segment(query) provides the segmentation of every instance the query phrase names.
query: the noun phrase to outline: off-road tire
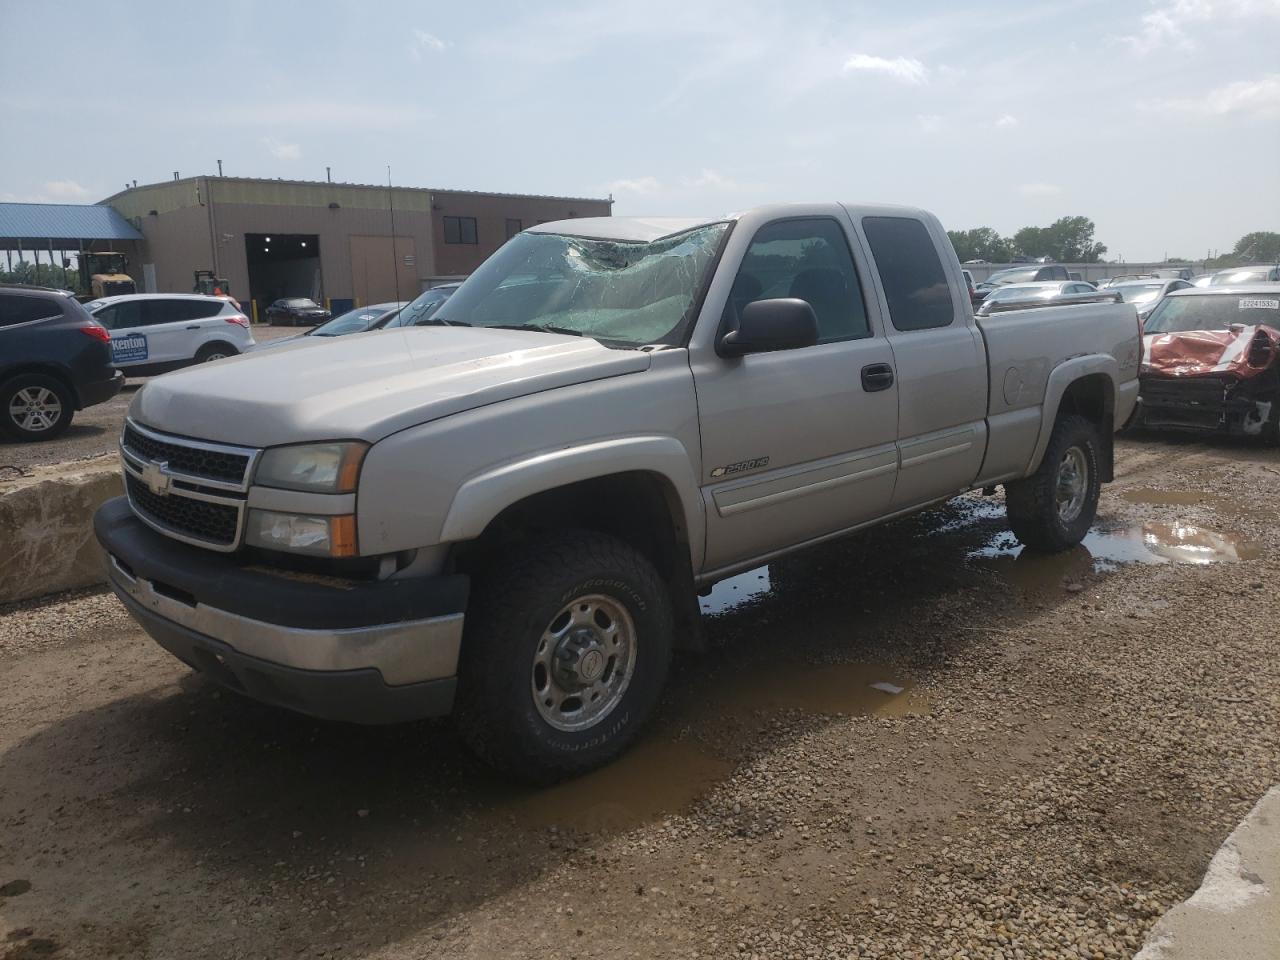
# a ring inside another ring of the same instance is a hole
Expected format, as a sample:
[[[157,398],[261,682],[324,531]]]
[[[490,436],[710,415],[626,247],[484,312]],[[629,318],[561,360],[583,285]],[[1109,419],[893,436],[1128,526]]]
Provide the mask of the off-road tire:
[[[1006,509],[1011,529],[1017,539],[1029,549],[1044,552],[1062,552],[1080,544],[1095,519],[1101,484],[1100,476],[1101,444],[1097,427],[1082,416],[1070,415],[1058,419],[1039,467],[1031,477],[1005,484]],[[1087,468],[1085,499],[1078,515],[1068,523],[1059,514],[1057,496],[1058,470],[1072,447],[1082,450]]]
[[[496,562],[493,569],[477,577],[469,604],[461,656],[459,690],[455,716],[460,735],[474,753],[503,773],[527,782],[546,783],[583,773],[613,760],[636,737],[657,704],[669,667],[674,620],[667,588],[650,562],[630,545],[606,535],[581,530],[546,539]],[[591,728],[564,732],[548,723],[539,712],[530,685],[536,647],[558,611],[575,598],[590,594],[604,595],[623,605],[636,626],[636,659],[631,679],[613,710]]]
[[[213,354],[219,354],[219,359],[240,355],[239,351],[229,344],[222,342],[204,344],[197,352],[194,358],[195,363],[202,363],[209,362],[214,359]]]
[[[38,373],[21,373],[0,383],[0,436],[10,439],[24,442],[50,440],[64,433],[71,423],[75,412],[75,401],[73,392],[64,382],[54,377]],[[25,390],[46,390],[55,396],[60,410],[54,423],[47,428],[34,430],[26,428],[12,417],[11,407],[17,395]]]

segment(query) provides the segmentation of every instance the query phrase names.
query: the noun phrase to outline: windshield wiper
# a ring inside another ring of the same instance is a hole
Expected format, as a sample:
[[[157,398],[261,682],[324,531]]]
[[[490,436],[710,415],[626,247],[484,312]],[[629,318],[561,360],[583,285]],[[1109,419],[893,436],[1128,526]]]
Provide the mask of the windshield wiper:
[[[529,330],[539,332],[580,336],[586,335],[583,331],[554,325],[531,323],[521,323],[519,324],[503,324],[495,325],[491,328],[499,329],[520,330]]]
[[[414,326],[429,326],[434,325],[438,326],[461,327],[469,327],[474,325],[467,322],[451,320],[441,317],[433,317],[426,320],[414,322],[409,325]]]

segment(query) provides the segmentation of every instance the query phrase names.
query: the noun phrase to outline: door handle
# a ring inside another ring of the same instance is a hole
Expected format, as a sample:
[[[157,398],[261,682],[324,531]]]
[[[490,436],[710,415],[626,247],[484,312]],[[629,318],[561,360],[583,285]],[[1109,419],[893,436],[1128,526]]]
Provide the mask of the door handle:
[[[198,330],[200,326],[196,325],[191,325],[184,328],[187,330]]]
[[[894,382],[894,375],[893,368],[888,363],[877,363],[864,366],[861,372],[861,380],[863,389],[868,392],[877,392],[890,388]]]

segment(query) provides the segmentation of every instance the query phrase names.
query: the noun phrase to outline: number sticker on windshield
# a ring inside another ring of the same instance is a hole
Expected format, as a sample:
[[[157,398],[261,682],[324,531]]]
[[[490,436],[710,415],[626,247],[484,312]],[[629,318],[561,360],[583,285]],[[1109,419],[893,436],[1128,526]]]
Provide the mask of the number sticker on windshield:
[[[1255,309],[1259,309],[1280,310],[1280,299],[1256,298],[1241,298],[1238,305],[1240,310]]]

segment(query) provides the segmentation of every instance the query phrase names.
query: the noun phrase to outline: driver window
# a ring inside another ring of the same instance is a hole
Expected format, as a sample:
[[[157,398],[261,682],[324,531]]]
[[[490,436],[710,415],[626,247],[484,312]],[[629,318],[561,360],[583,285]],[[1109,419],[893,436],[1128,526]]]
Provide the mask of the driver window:
[[[871,335],[861,288],[846,237],[837,221],[830,218],[807,218],[776,221],[761,228],[755,235],[745,255],[726,305],[726,321],[735,326],[746,305],[759,299],[798,298],[809,303],[817,317],[820,343],[865,337]]]

